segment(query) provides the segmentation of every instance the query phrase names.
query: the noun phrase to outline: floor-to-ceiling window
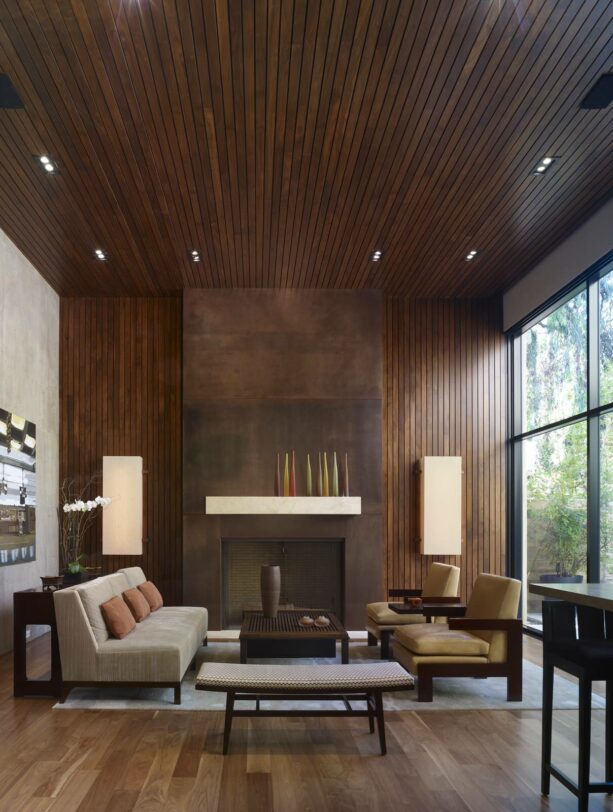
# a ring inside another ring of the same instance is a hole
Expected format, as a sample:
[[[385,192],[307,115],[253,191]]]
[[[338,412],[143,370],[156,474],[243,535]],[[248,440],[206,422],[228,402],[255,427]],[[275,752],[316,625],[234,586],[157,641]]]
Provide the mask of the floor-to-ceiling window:
[[[575,582],[613,580],[613,262],[597,267],[586,279],[551,303],[539,316],[510,335],[511,396],[510,443],[510,570],[524,582],[522,614],[526,625],[539,631],[542,620],[541,599],[529,593],[526,585],[535,581]]]

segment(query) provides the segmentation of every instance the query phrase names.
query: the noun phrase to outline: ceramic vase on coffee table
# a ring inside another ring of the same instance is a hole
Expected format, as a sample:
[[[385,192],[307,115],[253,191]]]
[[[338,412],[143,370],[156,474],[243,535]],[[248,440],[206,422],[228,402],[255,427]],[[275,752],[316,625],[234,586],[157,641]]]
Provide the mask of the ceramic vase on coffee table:
[[[263,614],[265,618],[276,618],[278,611],[280,592],[280,567],[277,565],[262,565],[260,582],[261,586],[261,594]]]

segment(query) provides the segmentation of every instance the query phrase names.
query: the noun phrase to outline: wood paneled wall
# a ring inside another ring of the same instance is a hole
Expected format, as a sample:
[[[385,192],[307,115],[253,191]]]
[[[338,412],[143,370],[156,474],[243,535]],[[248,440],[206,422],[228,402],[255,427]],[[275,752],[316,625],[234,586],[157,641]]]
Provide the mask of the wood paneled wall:
[[[182,597],[182,440],[181,343],[182,304],[179,298],[66,298],[61,301],[60,324],[60,481],[67,477],[87,477],[102,469],[102,455],[142,455],[144,462],[144,551],[142,557],[101,557],[101,519],[90,533],[87,543],[88,560],[108,572],[123,566],[141,565],[149,577],[158,584],[167,602],[178,603]]]
[[[388,299],[386,303],[384,332],[386,397],[384,415],[384,468],[386,504],[386,570],[388,587],[420,587],[430,560],[421,556],[418,549],[417,485],[414,469],[415,462],[424,455],[461,455],[463,459],[464,516],[463,553],[462,558],[435,558],[460,565],[462,593],[466,598],[476,575],[483,571],[501,574],[505,572],[505,446],[506,418],[506,355],[499,302],[478,300],[447,300],[431,301]]]
[[[383,496],[386,586],[420,586],[430,561],[418,554],[417,535],[415,461],[425,454],[460,454],[464,461],[465,542],[461,559],[463,596],[467,596],[475,576],[481,571],[505,572],[505,472],[506,358],[498,303],[489,301],[429,301],[388,299],[385,305],[384,333],[385,395],[383,418]],[[181,301],[163,298],[69,298],[61,302],[61,415],[60,476],[86,476],[100,468],[103,454],[142,454],[145,466],[145,543],[143,559],[101,558],[101,525],[97,525],[87,543],[92,562],[107,571],[140,562],[149,576],[160,584],[169,602],[182,600],[182,492]],[[263,481],[270,479],[268,459]]]

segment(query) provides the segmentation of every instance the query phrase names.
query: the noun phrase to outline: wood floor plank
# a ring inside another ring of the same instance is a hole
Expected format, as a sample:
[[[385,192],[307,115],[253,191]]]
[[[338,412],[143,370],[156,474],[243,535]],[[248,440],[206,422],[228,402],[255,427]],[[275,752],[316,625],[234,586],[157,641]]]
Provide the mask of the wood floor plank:
[[[177,812],[254,812],[331,812],[355,810],[366,812],[413,809],[436,812],[545,812],[575,812],[576,800],[554,780],[549,801],[540,797],[540,711],[514,709],[445,711],[421,709],[386,714],[388,756],[379,755],[378,736],[370,734],[365,719],[236,719],[228,757],[221,754],[223,721],[222,712],[148,711],[92,711],[53,709],[55,699],[14,699],[11,694],[11,657],[0,657],[0,724],[5,721],[0,738],[0,812],[70,812],[158,810]],[[569,709],[554,712],[554,759],[572,775],[577,769],[577,712]],[[604,710],[593,712],[592,773],[597,780],[602,775],[604,760]],[[613,799],[594,795],[590,800],[590,812],[613,812]],[[541,642],[526,639],[526,656],[537,664],[542,660]],[[44,653],[44,643],[34,643],[32,650]]]

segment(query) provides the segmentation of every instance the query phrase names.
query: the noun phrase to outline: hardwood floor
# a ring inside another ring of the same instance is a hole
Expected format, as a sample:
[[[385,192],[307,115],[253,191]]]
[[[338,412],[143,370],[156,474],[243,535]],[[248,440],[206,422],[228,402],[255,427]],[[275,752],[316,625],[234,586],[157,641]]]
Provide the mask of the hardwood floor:
[[[12,699],[12,656],[0,657],[0,811],[122,812],[133,810],[269,811],[372,810],[414,809],[441,812],[490,812],[524,810],[577,810],[576,800],[553,780],[550,800],[539,795],[540,711],[499,711],[428,711],[387,713],[388,756],[379,756],[376,736],[369,735],[365,720],[238,719],[234,724],[231,754],[221,757],[222,714],[209,712],[155,711],[112,712],[53,710],[54,699]],[[554,757],[573,775],[576,758],[576,713],[572,711],[556,711]],[[592,742],[594,775],[602,774],[605,711],[595,711]],[[32,675],[45,668],[45,638],[30,643]],[[613,798],[591,796],[590,811],[613,810]],[[527,639],[526,655],[538,662],[540,643]]]

